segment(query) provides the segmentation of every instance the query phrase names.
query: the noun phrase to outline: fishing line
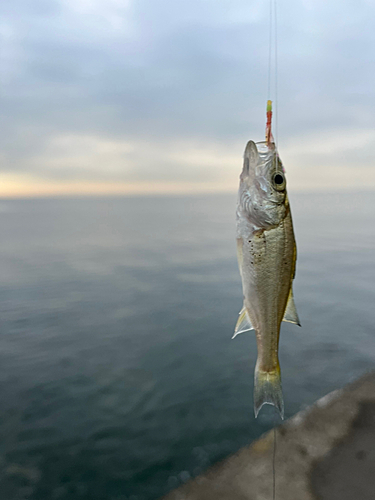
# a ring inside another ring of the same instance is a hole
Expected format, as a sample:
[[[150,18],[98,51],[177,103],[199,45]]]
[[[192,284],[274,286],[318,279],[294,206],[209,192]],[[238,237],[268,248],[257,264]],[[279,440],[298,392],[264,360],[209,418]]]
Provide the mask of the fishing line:
[[[277,20],[277,5],[276,0],[274,0],[274,44],[274,55],[275,59],[274,63],[275,67],[275,137],[274,137],[276,149],[277,151],[278,131],[278,49],[278,43]]]
[[[271,100],[271,76],[272,56],[272,38],[273,16],[273,8],[272,10],[273,5],[272,4],[273,0],[270,0],[269,24],[269,44],[268,65],[268,77],[267,96],[267,100]]]
[[[267,110],[268,112],[270,103],[272,110],[272,103],[271,98],[273,97],[274,105],[275,125],[274,129],[275,133],[266,135],[267,142],[272,138],[275,145],[275,148],[277,152],[278,132],[278,43],[277,20],[277,0],[270,0],[269,5],[269,36],[268,59],[268,72],[267,95]]]
[[[277,499],[276,498],[276,421],[273,430],[274,441],[273,446],[273,500]],[[277,416],[276,413],[276,409],[275,412],[275,416]]]
[[[270,143],[272,138],[275,146],[276,156],[276,172],[279,168],[278,151],[278,65],[278,43],[277,20],[277,0],[270,0],[270,6],[269,13],[270,17],[269,24],[269,43],[268,66],[268,77],[267,100],[267,111],[271,111],[271,114],[267,113],[266,141]],[[276,426],[277,422],[277,412],[275,407],[275,414],[273,432],[273,445],[272,468],[273,479],[272,492],[272,496],[273,500],[276,500],[276,460],[277,438]],[[274,66],[274,106],[275,124],[273,137],[271,131],[272,111],[271,91],[272,71],[272,51],[275,59],[273,60]]]

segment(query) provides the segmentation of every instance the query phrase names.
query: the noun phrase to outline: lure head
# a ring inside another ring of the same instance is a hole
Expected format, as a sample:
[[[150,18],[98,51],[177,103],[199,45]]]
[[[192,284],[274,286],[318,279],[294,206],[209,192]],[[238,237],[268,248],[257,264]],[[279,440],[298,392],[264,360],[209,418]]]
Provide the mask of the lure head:
[[[286,189],[286,180],[281,161],[279,158],[274,144],[268,146],[266,142],[255,143],[250,140],[245,148],[243,169],[240,178],[238,205],[238,210],[256,227],[260,229],[266,229],[277,226],[285,217],[288,205]]]

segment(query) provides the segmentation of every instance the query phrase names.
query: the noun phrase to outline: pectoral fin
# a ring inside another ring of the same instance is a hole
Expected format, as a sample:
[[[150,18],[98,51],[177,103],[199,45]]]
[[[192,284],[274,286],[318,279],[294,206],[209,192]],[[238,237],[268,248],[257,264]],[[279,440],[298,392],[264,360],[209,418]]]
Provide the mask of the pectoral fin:
[[[301,326],[294,301],[293,292],[291,287],[285,312],[284,316],[282,321],[287,322],[288,322]]]
[[[240,312],[239,316],[232,339],[236,337],[237,335],[246,331],[252,330],[254,329],[251,323],[246,310],[245,305]]]

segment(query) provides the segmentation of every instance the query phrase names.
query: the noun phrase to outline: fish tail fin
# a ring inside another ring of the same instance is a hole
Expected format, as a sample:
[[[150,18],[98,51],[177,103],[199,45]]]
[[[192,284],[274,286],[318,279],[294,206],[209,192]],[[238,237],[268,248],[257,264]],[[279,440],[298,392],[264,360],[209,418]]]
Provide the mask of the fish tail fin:
[[[275,406],[279,413],[281,418],[284,419],[284,406],[281,382],[280,369],[278,362],[277,365],[272,371],[261,371],[257,365],[255,371],[254,394],[254,407],[255,417],[257,417],[259,412],[263,405],[268,404]]]

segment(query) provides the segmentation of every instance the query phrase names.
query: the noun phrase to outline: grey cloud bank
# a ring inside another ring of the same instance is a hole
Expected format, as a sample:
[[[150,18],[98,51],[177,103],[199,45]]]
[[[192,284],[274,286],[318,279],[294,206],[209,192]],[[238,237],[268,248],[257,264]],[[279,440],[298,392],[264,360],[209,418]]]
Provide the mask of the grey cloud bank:
[[[248,139],[261,140],[264,132],[267,83],[269,3],[262,1],[130,1],[78,1],[3,2],[0,7],[1,63],[1,96],[3,115],[1,123],[1,173],[32,176],[53,181],[94,179],[99,182],[116,181],[126,182],[173,181],[236,185],[244,146]],[[369,1],[350,2],[298,1],[278,2],[279,68],[279,144],[290,182],[300,188],[348,187],[375,186],[374,162],[372,153],[375,136],[373,121],[375,102],[373,86],[375,34],[373,28],[375,5]],[[337,170],[343,172],[337,180]]]

